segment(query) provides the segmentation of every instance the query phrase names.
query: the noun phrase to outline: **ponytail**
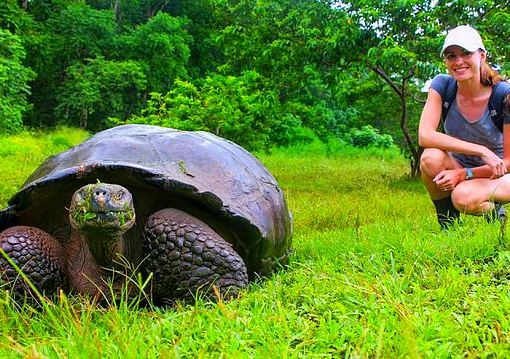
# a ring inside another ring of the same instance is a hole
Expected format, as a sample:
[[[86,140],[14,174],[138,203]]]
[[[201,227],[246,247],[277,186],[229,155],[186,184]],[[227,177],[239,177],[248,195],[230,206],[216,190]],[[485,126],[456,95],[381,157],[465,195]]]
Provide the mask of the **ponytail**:
[[[492,86],[499,82],[504,80],[504,78],[496,71],[489,66],[486,62],[482,62],[481,64],[480,73],[480,80],[483,86],[491,87]]]
[[[502,76],[496,71],[487,64],[487,62],[482,62],[480,70],[480,80],[483,86],[490,87],[494,86],[497,82],[506,81],[506,78]],[[510,116],[510,93],[505,96],[502,104],[503,112],[506,116]]]

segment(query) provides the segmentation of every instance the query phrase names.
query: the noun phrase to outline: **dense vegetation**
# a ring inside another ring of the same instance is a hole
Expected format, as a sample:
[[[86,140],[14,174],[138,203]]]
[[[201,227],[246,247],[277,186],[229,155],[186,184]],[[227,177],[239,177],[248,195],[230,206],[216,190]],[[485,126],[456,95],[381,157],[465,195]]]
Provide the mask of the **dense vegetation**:
[[[154,123],[184,129],[205,129],[231,139],[252,150],[306,142],[316,137],[326,142],[331,136],[350,141],[353,130],[365,138],[360,142],[373,141],[386,145],[391,142],[378,136],[387,132],[407,152],[415,174],[419,152],[415,138],[416,125],[424,95],[419,92],[426,79],[443,70],[438,54],[443,35],[448,28],[461,23],[469,23],[477,27],[485,38],[491,61],[503,64],[503,72],[508,72],[510,1],[480,0],[475,1],[413,0],[397,1],[269,0],[3,0],[0,5],[0,132],[17,132],[25,126],[49,128],[58,125],[79,126],[93,132],[123,122]]]
[[[294,252],[289,269],[251,286],[231,303],[198,303],[165,310],[154,308],[133,310],[137,304],[123,301],[110,308],[98,308],[81,298],[64,298],[39,310],[12,302],[4,288],[0,288],[0,357],[8,357],[380,357],[507,357],[510,350],[508,246],[498,240],[498,226],[473,217],[465,218],[463,226],[447,233],[439,233],[425,189],[406,175],[417,171],[416,126],[424,97],[420,90],[427,79],[444,70],[438,55],[446,29],[469,22],[481,31],[492,63],[499,63],[506,74],[510,73],[510,1],[494,0],[350,0],[1,0],[0,11],[0,209],[44,158],[82,141],[88,134],[120,123],[141,122],[187,129],[204,129],[219,134],[257,152],[282,185],[294,217]],[[404,156],[392,146],[395,141],[404,151]],[[262,151],[276,146],[271,155]],[[79,132],[61,125],[83,128]]]
[[[166,309],[149,308],[137,309],[136,302],[121,301],[111,308],[98,308],[81,298],[65,297],[40,311],[13,303],[4,289],[0,287],[0,358],[330,358],[342,357],[367,358],[397,358],[508,357],[510,352],[509,251],[498,239],[499,226],[474,217],[465,218],[463,226],[447,233],[439,232],[427,194],[421,183],[408,178],[406,159],[396,150],[361,150],[333,143],[328,147],[316,142],[259,156],[275,175],[282,186],[294,217],[294,254],[289,268],[265,280],[253,284],[236,299],[228,303],[201,302]],[[1,138],[0,183],[0,207],[4,207],[7,200],[44,157],[81,141],[88,134],[67,129],[54,132],[39,132]]]

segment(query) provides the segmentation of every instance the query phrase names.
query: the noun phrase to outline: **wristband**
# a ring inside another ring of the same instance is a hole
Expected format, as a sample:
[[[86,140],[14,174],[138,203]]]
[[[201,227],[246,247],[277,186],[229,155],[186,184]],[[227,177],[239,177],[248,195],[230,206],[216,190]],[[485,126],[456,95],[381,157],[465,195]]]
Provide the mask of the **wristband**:
[[[470,180],[474,178],[474,175],[472,169],[467,167],[466,169],[466,173],[465,180]]]

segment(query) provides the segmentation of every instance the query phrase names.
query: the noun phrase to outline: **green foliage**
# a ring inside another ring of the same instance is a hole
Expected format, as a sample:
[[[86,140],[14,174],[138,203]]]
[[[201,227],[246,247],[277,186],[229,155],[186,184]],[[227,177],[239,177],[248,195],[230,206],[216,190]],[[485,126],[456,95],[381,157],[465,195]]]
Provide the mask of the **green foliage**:
[[[216,38],[218,34],[226,25],[229,21],[225,12],[218,10],[223,7],[215,0],[188,0],[184,1],[175,1],[168,3],[168,12],[174,16],[179,17],[186,18],[188,21],[185,28],[188,34],[192,37],[193,41],[189,44],[191,53],[187,67],[189,71],[190,76],[195,79],[207,76],[208,72],[215,72],[219,66],[225,63],[225,57],[221,47],[217,45]]]
[[[393,138],[388,134],[382,134],[375,128],[369,125],[366,125],[359,129],[353,129],[345,136],[348,143],[356,147],[371,147],[388,148],[394,145]]]
[[[58,92],[56,113],[63,123],[97,130],[103,128],[105,117],[112,116],[126,117],[131,113],[138,112],[142,104],[141,95],[145,89],[147,83],[144,71],[138,63],[130,60],[126,61],[109,61],[99,56],[94,59],[89,59],[85,64],[75,63],[67,68],[66,80]]]
[[[126,58],[138,61],[144,68],[148,83],[148,87],[149,91],[160,92],[165,92],[169,90],[173,81],[177,78],[187,78],[187,72],[186,65],[190,55],[189,44],[192,40],[185,30],[184,27],[187,22],[182,19],[176,18],[164,13],[160,13],[149,19],[147,23],[137,26],[133,31],[116,39],[115,44],[116,49],[114,56],[119,59]]]
[[[218,35],[217,40],[225,53],[226,63],[218,69],[225,74],[238,74],[243,71],[254,70],[265,79],[266,87],[274,90],[283,110],[278,116],[282,117],[289,113],[295,118],[299,118],[302,125],[312,130],[323,139],[335,134],[344,123],[345,114],[353,112],[347,104],[336,102],[333,90],[337,80],[338,73],[346,67],[345,59],[353,52],[348,49],[359,41],[359,34],[344,12],[333,11],[329,1],[259,1],[244,0],[219,2],[218,10],[225,13],[230,22]]]
[[[263,85],[262,78],[255,72],[246,72],[237,77],[212,74],[195,84],[187,81],[176,80],[173,89],[164,95],[157,93],[152,93],[147,108],[143,110],[142,116],[136,116],[129,120],[130,123],[144,123],[164,126],[184,130],[205,130],[231,140],[251,150],[267,149],[271,143],[285,144],[302,137],[299,118],[291,115],[280,118],[276,117],[283,112],[274,92],[266,90]]]
[[[67,6],[59,13],[54,16],[47,22],[51,29],[54,61],[58,63],[64,68],[77,60],[104,55],[111,42],[116,30],[116,25],[111,11],[107,10],[97,10],[85,5],[82,3],[75,3]]]
[[[33,20],[20,6],[18,0],[3,0],[0,4],[0,29],[7,30],[13,34],[18,35],[24,34],[28,34],[32,30],[35,25]]]
[[[387,86],[372,72],[354,70],[344,74],[339,79],[339,84],[335,87],[337,102],[348,104],[353,111],[347,123],[348,127],[336,135],[342,135],[354,127],[360,128],[364,125],[370,125],[384,132],[390,133],[396,138],[400,138],[400,124],[397,120],[400,115],[400,104],[398,96]],[[419,104],[418,112],[421,112],[422,104]],[[410,115],[414,115],[413,111]]]
[[[35,106],[35,110],[28,123],[64,124],[83,127],[94,131],[104,129],[108,117],[117,117],[123,119],[140,112],[149,91],[167,91],[175,78],[187,76],[186,63],[189,57],[188,43],[192,41],[184,29],[186,22],[163,13],[158,13],[143,24],[120,27],[116,21],[120,21],[112,9],[99,6],[97,10],[80,1],[55,9],[44,23],[46,27],[43,36],[33,40],[32,46],[33,56],[33,67],[39,73],[34,85],[36,92],[33,98]]]
[[[33,71],[22,64],[25,55],[25,51],[21,44],[20,37],[12,34],[7,30],[0,29],[0,133],[5,132],[16,132],[21,130],[23,125],[22,118],[23,113],[30,107],[26,97],[30,94],[30,88],[28,83],[34,76]]]
[[[182,110],[172,109],[173,123],[176,127],[208,129],[256,148],[305,142],[316,136],[327,143],[329,137],[342,137],[352,129],[369,125],[391,135],[410,157],[415,173],[420,151],[415,138],[422,105],[419,91],[422,83],[444,69],[438,53],[443,37],[448,29],[461,23],[469,23],[478,28],[489,51],[489,61],[499,63],[507,75],[510,70],[507,59],[510,49],[507,39],[509,11],[506,1],[407,1],[261,0],[6,0],[0,6],[0,26],[18,36],[28,55],[19,61],[37,74],[30,87],[27,107],[21,95],[20,106],[8,105],[14,115],[8,117],[17,129],[21,120],[25,125],[47,127],[62,123],[85,126],[94,131],[106,127],[110,116],[120,120],[139,115],[142,108],[159,107],[159,99],[149,93],[159,93],[163,99],[176,92],[184,102]],[[238,83],[247,72],[258,74],[255,86]],[[193,100],[202,104],[207,100],[216,111],[193,109]],[[185,81],[195,88],[198,97],[182,98],[188,96]],[[128,77],[117,85],[113,83],[122,71]],[[177,100],[164,99],[173,106],[182,106]],[[179,110],[187,117],[176,121]],[[246,139],[238,139],[242,131],[246,132]]]
[[[86,5],[83,1],[69,0],[49,3],[37,2],[37,11],[48,11],[46,15],[41,14],[42,18],[48,16],[47,20],[41,22],[41,28],[39,33],[31,37],[28,45],[30,54],[27,61],[38,75],[32,85],[34,110],[26,120],[27,124],[34,126],[53,126],[67,121],[67,117],[59,118],[65,112],[57,111],[57,107],[68,99],[59,98],[63,86],[79,88],[81,84],[65,84],[69,80],[66,75],[69,71],[68,67],[86,63],[86,59],[93,59],[97,57],[102,57],[106,58],[112,46],[112,42],[117,33],[117,27],[112,12],[108,10],[96,10]],[[75,125],[80,123],[81,119],[77,118],[69,121],[69,124]],[[78,76],[76,80],[82,80]]]
[[[401,143],[410,160],[412,176],[417,176],[419,172],[419,159],[421,152],[416,136],[419,113],[409,111],[410,100],[419,93],[419,85],[438,72],[438,66],[441,62],[438,53],[442,39],[441,34],[442,28],[438,25],[439,15],[444,17],[442,5],[431,1],[421,1],[417,0],[390,2],[380,1],[369,3],[363,0],[344,1],[341,6],[367,35],[367,41],[360,44],[358,71],[362,73],[369,70],[378,76],[381,82],[389,88],[398,99],[399,103],[397,108],[400,114],[392,119],[398,119]],[[442,9],[441,13],[436,11],[438,7]]]

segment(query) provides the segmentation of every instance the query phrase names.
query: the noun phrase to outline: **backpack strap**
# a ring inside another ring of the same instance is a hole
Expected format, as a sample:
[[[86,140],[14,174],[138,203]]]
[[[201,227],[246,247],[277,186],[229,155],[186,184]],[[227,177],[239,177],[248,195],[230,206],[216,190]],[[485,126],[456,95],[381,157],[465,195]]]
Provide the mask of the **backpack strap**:
[[[491,117],[494,122],[500,131],[504,130],[503,129],[503,103],[505,98],[510,92],[510,83],[506,81],[500,81],[494,85],[492,93],[489,100],[489,109]]]
[[[510,92],[510,83],[506,81],[500,81],[494,85],[488,104],[491,118],[499,130],[503,131],[503,103],[505,98]],[[445,76],[446,85],[444,94],[442,94],[442,121],[444,122],[451,105],[455,100],[457,89],[457,82],[450,76]]]
[[[440,94],[442,95],[442,113],[441,115],[443,123],[446,118],[448,112],[451,107],[452,103],[455,101],[457,90],[457,82],[451,76],[447,75],[445,75],[446,83],[445,90],[444,94]]]

